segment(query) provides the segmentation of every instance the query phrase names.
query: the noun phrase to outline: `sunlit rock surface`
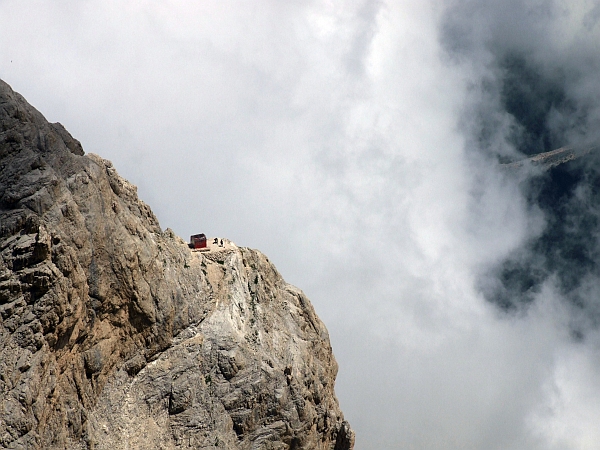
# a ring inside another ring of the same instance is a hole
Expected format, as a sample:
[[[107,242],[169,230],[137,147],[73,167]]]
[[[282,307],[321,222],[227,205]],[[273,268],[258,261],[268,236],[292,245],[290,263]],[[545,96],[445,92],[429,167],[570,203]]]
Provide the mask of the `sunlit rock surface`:
[[[187,448],[270,449],[353,449],[354,434],[341,412],[333,390],[337,369],[326,329],[301,291],[285,282],[264,254],[226,241],[224,247],[213,246],[209,252],[194,252],[170,230],[162,231],[150,208],[138,199],[135,187],[119,176],[110,162],[95,155],[84,155],[82,147],[60,124],[50,124],[18,94],[0,80],[0,348],[0,447],[19,449],[183,449]]]
[[[525,159],[510,163],[502,164],[501,167],[505,169],[513,170],[522,168],[528,165],[538,167],[542,170],[550,170],[552,168],[584,156],[592,152],[597,152],[599,147],[598,145],[586,145],[588,146],[572,147],[564,147],[554,150],[533,155]]]

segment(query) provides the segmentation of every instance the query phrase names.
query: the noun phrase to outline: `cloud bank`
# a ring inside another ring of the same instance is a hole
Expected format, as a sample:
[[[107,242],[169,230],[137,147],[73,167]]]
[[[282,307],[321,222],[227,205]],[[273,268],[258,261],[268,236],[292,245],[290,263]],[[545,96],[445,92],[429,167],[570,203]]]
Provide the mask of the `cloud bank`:
[[[600,85],[597,80],[597,71],[600,61],[596,47],[600,35],[598,5],[582,2],[573,3],[517,1],[494,5],[475,1],[457,1],[448,8],[442,19],[440,40],[447,54],[457,66],[469,65],[478,73],[472,84],[469,106],[462,117],[470,151],[501,161],[569,146],[581,147],[598,147],[600,124]],[[540,293],[545,283],[551,283],[576,308],[582,309],[580,316],[592,325],[598,318],[596,295],[599,256],[598,235],[598,153],[594,152],[585,158],[521,180],[521,189],[531,214],[542,214],[544,227],[494,267],[481,285],[488,298],[505,308],[514,308],[533,301]],[[582,334],[585,324],[573,324],[575,333]]]
[[[597,315],[597,163],[594,155],[544,173],[503,171],[498,164],[565,145],[594,145],[598,136],[598,3],[507,0],[496,5],[481,1],[424,2],[398,1],[260,1],[234,5],[214,1],[125,2],[108,1],[66,2],[1,0],[0,13],[0,76],[53,121],[60,121],[90,151],[112,160],[120,173],[138,186],[141,198],[150,204],[164,226],[184,237],[197,232],[230,238],[239,244],[259,248],[273,260],[287,280],[305,290],[328,327],[340,369],[336,389],[343,411],[357,432],[357,449],[592,449],[600,439],[596,424],[600,419]]]

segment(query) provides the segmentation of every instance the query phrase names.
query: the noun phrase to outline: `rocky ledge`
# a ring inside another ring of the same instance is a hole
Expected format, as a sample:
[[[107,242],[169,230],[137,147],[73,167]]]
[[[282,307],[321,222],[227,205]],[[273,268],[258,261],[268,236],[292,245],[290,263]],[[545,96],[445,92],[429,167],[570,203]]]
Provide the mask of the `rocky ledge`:
[[[59,124],[51,124],[4,82],[0,81],[0,344],[0,447],[14,449],[353,449],[354,434],[340,410],[334,391],[337,368],[326,329],[302,291],[286,283],[263,253],[231,244],[207,253],[194,252],[170,230],[162,231],[151,209],[138,199],[135,187],[119,176],[109,161],[83,151],[81,144]]]

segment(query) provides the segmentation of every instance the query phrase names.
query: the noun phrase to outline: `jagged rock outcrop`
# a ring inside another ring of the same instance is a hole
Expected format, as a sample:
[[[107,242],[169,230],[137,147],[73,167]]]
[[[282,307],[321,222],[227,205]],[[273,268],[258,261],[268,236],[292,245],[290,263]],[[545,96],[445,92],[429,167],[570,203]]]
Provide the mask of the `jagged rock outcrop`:
[[[501,164],[501,168],[509,170],[513,170],[520,169],[529,165],[536,167],[544,171],[577,159],[585,156],[593,152],[598,151],[599,147],[598,145],[589,145],[585,146],[573,147],[568,146],[559,148],[554,150],[533,155],[525,159],[509,163]]]
[[[135,187],[119,176],[110,162],[93,155],[84,155],[82,147],[60,124],[50,124],[18,94],[0,80],[0,346],[0,447],[16,449],[223,449],[352,449],[354,435],[340,410],[333,390],[337,368],[326,329],[301,291],[285,282],[264,254],[229,243],[208,253],[193,252],[171,230],[162,231],[150,208],[138,199]]]

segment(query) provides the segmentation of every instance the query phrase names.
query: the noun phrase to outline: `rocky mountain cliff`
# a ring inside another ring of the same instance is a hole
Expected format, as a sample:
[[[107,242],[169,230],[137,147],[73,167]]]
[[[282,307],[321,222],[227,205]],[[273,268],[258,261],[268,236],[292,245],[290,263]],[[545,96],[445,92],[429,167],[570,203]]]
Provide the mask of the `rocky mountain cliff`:
[[[337,369],[326,329],[302,291],[286,283],[262,253],[232,244],[203,253],[193,251],[170,230],[162,231],[150,208],[138,199],[135,187],[119,176],[109,161],[83,151],[81,144],[59,124],[51,124],[5,83],[0,80],[0,344],[0,447],[14,449],[352,449],[355,435],[341,413],[333,390]]]

